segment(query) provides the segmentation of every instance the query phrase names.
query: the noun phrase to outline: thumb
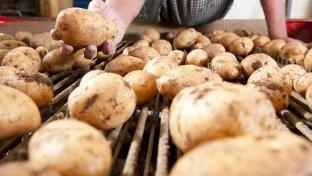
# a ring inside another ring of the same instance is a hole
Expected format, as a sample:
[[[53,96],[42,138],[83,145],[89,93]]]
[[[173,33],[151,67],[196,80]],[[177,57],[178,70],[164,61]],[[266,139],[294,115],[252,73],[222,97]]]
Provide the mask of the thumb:
[[[115,53],[116,49],[116,45],[115,41],[111,40],[108,40],[104,42],[102,46],[102,50],[104,54],[111,55]]]

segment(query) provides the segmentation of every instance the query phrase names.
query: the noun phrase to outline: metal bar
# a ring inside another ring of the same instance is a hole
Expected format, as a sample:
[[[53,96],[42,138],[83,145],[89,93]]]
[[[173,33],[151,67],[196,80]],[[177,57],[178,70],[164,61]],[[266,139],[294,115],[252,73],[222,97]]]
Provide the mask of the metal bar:
[[[122,173],[122,175],[126,176],[130,176],[135,175],[136,166],[138,157],[140,151],[140,147],[143,136],[145,125],[148,113],[148,109],[147,107],[143,107],[141,111],[140,117],[139,117],[136,130],[135,131],[133,139],[130,145],[130,146],[126,160]]]
[[[56,91],[65,85],[76,80],[78,76],[82,74],[81,72],[75,72],[75,73],[67,77],[56,84],[54,86],[54,91]]]
[[[73,70],[69,71],[66,71],[58,73],[50,77],[51,80],[54,81],[66,76],[67,76],[75,72],[76,71],[71,71]]]
[[[168,165],[169,145],[169,108],[166,106],[162,111],[160,115],[160,132],[158,146],[157,163],[156,167],[156,171],[155,176],[163,176],[168,174]]]
[[[290,99],[294,100],[295,102],[304,108],[304,109],[309,110],[309,107],[307,106],[305,98],[303,97],[298,93],[294,91],[292,91],[291,94]]]
[[[116,128],[109,132],[107,136],[107,140],[109,141],[111,148],[115,148],[120,132],[123,126],[124,125],[120,125],[120,126]]]
[[[151,131],[150,133],[148,146],[146,159],[145,164],[143,175],[144,176],[149,176],[150,167],[152,156],[153,147],[154,143],[155,129],[156,125],[154,122],[151,127]]]
[[[289,109],[290,109],[295,112],[299,114],[301,115],[299,116],[301,116],[307,120],[312,122],[312,115],[311,113],[307,111],[302,107],[292,100],[290,100],[289,103]]]
[[[68,87],[65,89],[60,93],[52,99],[52,101],[51,106],[52,106],[61,100],[69,95],[71,91],[72,91],[77,87],[78,87],[80,80],[79,78],[77,81],[76,81]]]

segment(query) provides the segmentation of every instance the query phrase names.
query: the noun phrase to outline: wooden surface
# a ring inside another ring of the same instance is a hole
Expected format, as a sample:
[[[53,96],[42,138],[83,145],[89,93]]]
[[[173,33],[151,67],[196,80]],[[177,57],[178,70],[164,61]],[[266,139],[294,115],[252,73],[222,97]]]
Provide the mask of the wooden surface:
[[[60,11],[66,8],[72,7],[73,5],[73,0],[40,0],[40,12],[41,16],[46,17],[56,17]]]

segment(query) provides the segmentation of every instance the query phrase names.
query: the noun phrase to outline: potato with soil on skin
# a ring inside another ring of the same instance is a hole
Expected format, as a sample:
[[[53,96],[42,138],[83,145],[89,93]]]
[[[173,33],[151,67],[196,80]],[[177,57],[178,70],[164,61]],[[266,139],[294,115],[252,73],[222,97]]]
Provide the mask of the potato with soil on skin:
[[[55,49],[47,53],[44,57],[42,61],[43,69],[46,72],[52,73],[56,73],[64,71],[71,70],[73,65],[75,61],[74,56],[73,54],[69,55],[63,55],[60,48],[57,49]]]
[[[144,66],[143,70],[148,72],[156,76],[156,78],[158,78],[164,74],[168,71],[178,66],[178,62],[175,60],[167,58],[157,57],[150,61]]]
[[[145,61],[144,60],[137,57],[129,56],[122,54],[121,54],[106,64],[105,68],[103,69],[107,72],[110,72],[118,74],[122,76],[123,76],[130,72],[135,70],[139,70],[143,69],[145,65]]]
[[[4,49],[0,49],[0,66],[1,64],[1,63],[4,57],[9,51],[10,50]]]
[[[195,43],[193,47],[196,49],[201,49],[208,46],[210,43],[211,45],[211,40],[210,42],[209,38],[202,34],[200,34],[196,39]]]
[[[310,109],[311,112],[312,110],[312,85],[310,85],[306,91],[305,98],[307,104]]]
[[[248,37],[253,41],[260,36],[256,34],[252,34],[252,35]]]
[[[250,36],[250,33],[245,30],[241,29],[235,29],[233,32],[240,37],[246,37]]]
[[[147,41],[143,40],[140,40],[136,42],[131,46],[136,48],[137,47],[150,47],[150,45]]]
[[[68,106],[70,117],[76,119],[86,122],[100,129],[108,129],[115,128],[127,121],[131,116],[135,110],[136,102],[135,92],[134,91],[127,82],[125,82],[121,76],[113,73],[104,73],[106,74],[101,74],[82,84],[77,88],[69,95],[68,102]]]
[[[208,58],[208,54],[202,49],[195,49],[193,50],[187,54],[185,62],[185,64],[191,64],[199,66],[203,66],[207,65],[209,61]]]
[[[286,65],[281,68],[282,72],[285,74],[289,75],[289,76],[291,80],[293,86],[295,84],[295,80],[296,80],[300,77],[306,73],[307,73],[305,69],[302,67],[296,64],[288,64],[290,65]]]
[[[4,41],[0,41],[0,49],[12,50],[13,49],[20,47],[26,47],[27,45],[23,42],[15,40],[2,40]]]
[[[251,75],[248,80],[247,85],[255,88],[267,95],[267,96],[271,101],[277,112],[279,112],[284,109],[288,107],[289,99],[289,95],[290,95],[292,90],[292,86],[290,78],[288,75],[283,73],[279,67],[273,66],[268,65],[260,68]]]
[[[60,40],[54,40],[49,32],[45,32],[41,33],[35,34],[30,38],[30,46],[34,48],[37,48],[41,46],[46,48],[50,51],[61,47],[64,42]]]
[[[263,45],[262,50],[264,52],[269,55],[273,57],[275,57],[279,56],[279,53],[280,51],[286,43],[284,40],[280,39],[274,39],[270,41]]]
[[[312,86],[312,73],[306,73],[294,81],[294,90],[303,96],[305,96],[306,91],[311,84]]]
[[[142,36],[142,39],[148,41],[150,43],[151,43],[156,40],[159,40],[160,38],[160,34],[156,29],[152,28],[147,28],[144,32]]]
[[[196,40],[200,34],[201,33],[197,32],[194,28],[189,28],[178,32],[173,40],[173,45],[174,49],[181,49],[190,48],[196,41]]]
[[[18,47],[8,52],[5,56],[2,61],[2,66],[12,66],[18,69],[19,71],[27,73],[35,73],[39,72],[41,65],[41,60],[39,55],[37,51],[32,48],[28,47]]]
[[[86,9],[78,8],[68,8],[61,11],[58,15],[56,19],[55,30],[55,34],[59,39],[64,41],[65,43],[70,45],[76,48],[83,48],[89,45],[94,45],[98,46],[102,44],[107,40],[111,39],[113,40],[117,35],[117,29],[116,25],[98,12],[92,11]]]
[[[103,70],[92,70],[87,73],[81,78],[80,85],[84,84],[89,81],[96,77],[96,76],[107,73],[108,72],[106,72]]]
[[[304,60],[304,67],[309,73],[312,69],[312,49],[310,49],[306,54]]]
[[[210,64],[211,69],[216,72],[225,80],[232,80],[239,79],[241,76],[242,68],[240,64],[237,60],[235,56],[231,53],[225,52],[213,58]]]
[[[255,53],[257,54],[252,54],[247,56],[246,58],[241,61],[241,65],[243,69],[244,74],[248,77],[255,71],[260,68],[266,65],[277,66],[278,66],[277,62],[271,57],[269,55],[262,53]]]
[[[304,66],[304,61],[305,53],[307,52],[307,48],[303,43],[295,42],[289,42],[285,44],[279,53],[279,57],[282,61],[284,63],[295,63],[301,66]]]
[[[51,79],[47,76],[45,74],[39,73],[30,74],[20,73],[15,73],[17,74],[12,74],[0,77],[0,84],[6,85],[16,89],[24,93],[30,97],[36,104],[39,108],[41,108],[49,105],[51,102],[54,95],[53,90],[53,83]]]
[[[161,56],[165,56],[169,54],[172,50],[172,46],[171,46],[170,42],[169,42],[165,40],[156,40],[151,44],[151,48],[154,48]]]
[[[234,33],[228,33],[230,34],[226,35],[219,40],[218,43],[219,43],[225,47],[225,48],[229,48],[230,44],[236,39],[240,38],[239,36]]]
[[[147,102],[156,96],[157,92],[156,81],[156,77],[152,74],[142,70],[135,70],[137,71],[133,71],[124,76],[124,80],[128,83],[135,92],[136,96],[136,101],[138,105],[143,104]]]
[[[270,38],[266,36],[260,36],[258,37],[253,40],[255,48],[257,49],[261,49],[264,45],[270,41]]]
[[[254,45],[251,39],[247,37],[242,37],[237,39],[236,39],[231,42],[228,49],[229,49],[229,51],[236,55],[245,56],[249,54],[253,49]]]
[[[0,175],[5,176],[61,176],[57,171],[47,168],[41,168],[29,162],[25,161],[14,161],[10,162],[7,162],[1,165],[0,168]]]
[[[129,55],[129,51],[130,53],[132,51],[136,48],[138,47],[130,46],[128,47],[127,47],[123,50],[122,54],[127,55]]]
[[[39,110],[35,103],[25,94],[13,88],[4,85],[0,85],[0,125],[1,131],[0,136],[0,140],[15,136],[21,135],[26,133],[32,131],[36,130],[41,124],[41,119]]]
[[[128,54],[129,56],[133,56],[141,59],[145,62],[145,64],[149,61],[158,56],[160,56],[159,52],[153,48],[149,47],[140,47],[138,48],[131,48],[128,50]]]
[[[15,37],[14,36],[10,34],[0,33],[0,41],[7,40],[15,40]]]
[[[171,31],[172,32],[168,32],[166,36],[166,40],[170,41],[171,42],[172,42],[176,34],[175,32]]]
[[[108,176],[111,165],[112,153],[108,142],[102,133],[88,124],[75,120],[56,120],[45,125],[35,132],[31,138],[28,145],[28,153],[29,161],[40,167],[53,169],[54,170],[65,176]]]
[[[220,44],[213,43],[204,48],[202,49],[207,53],[208,57],[208,63],[216,56],[222,53],[226,52],[225,48]]]
[[[41,59],[45,58],[44,57],[49,51],[46,47],[40,46],[35,49],[38,53]]]
[[[158,79],[157,80],[157,88],[160,93],[164,96],[170,99],[173,99],[179,92],[185,88],[201,84],[207,82],[222,82],[222,78],[216,73],[211,70],[204,67],[201,67],[193,65],[183,65],[172,69],[167,72]]]
[[[206,143],[183,155],[176,163],[173,167],[169,175],[172,176],[224,176],[261,176],[304,176],[309,175],[312,171],[311,167],[312,161],[312,146],[306,139],[288,132],[281,133],[267,133],[248,135],[235,138],[231,138],[210,143]]]
[[[84,48],[82,49],[81,49],[74,53],[74,61],[73,68],[75,68],[83,70],[90,70],[91,64],[94,62],[90,59],[85,58],[84,54],[85,50]]]
[[[231,32],[225,32],[223,33],[219,33],[214,35],[210,35],[210,37],[209,38],[212,43],[219,43],[219,42],[221,39],[222,38],[227,35],[231,34],[235,34]]]
[[[211,38],[209,37],[220,34],[226,33],[226,31],[218,29],[217,29],[210,31],[207,36],[207,37]]]
[[[30,42],[31,37],[32,39],[32,33],[28,31],[19,31],[15,33],[15,39],[19,41],[21,41],[27,44],[31,43]]]
[[[185,63],[186,56],[187,56],[186,52],[179,50],[175,50],[171,51],[168,55],[167,58],[172,59],[178,63],[180,65],[181,65]]]
[[[17,74],[18,72],[19,71],[15,68],[10,66],[0,66],[0,78],[4,76],[13,75]]]
[[[238,84],[224,82],[220,83],[213,83],[207,83],[192,87],[186,88],[179,93],[177,95],[173,100],[170,109],[169,128],[171,136],[175,145],[184,152],[188,151],[204,142],[208,142],[229,137],[235,137],[252,133],[257,133],[276,129],[276,117],[274,108],[271,102],[263,93],[259,92],[255,89]]]

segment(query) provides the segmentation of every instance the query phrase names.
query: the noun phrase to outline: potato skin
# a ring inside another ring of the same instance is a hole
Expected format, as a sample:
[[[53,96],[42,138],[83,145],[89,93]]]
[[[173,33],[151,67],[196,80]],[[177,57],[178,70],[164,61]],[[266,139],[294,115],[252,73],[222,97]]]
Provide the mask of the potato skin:
[[[240,38],[239,36],[234,33],[229,33],[229,35],[226,35],[219,40],[218,43],[222,44],[225,48],[229,48],[229,47],[231,43],[232,42],[236,39]]]
[[[10,66],[0,66],[0,78],[4,76],[13,75],[17,74],[18,72],[19,71],[15,68]]]
[[[222,82],[222,78],[216,73],[204,67],[201,67],[193,65],[183,65],[172,69],[167,72],[158,79],[157,80],[157,88],[160,93],[164,96],[170,99],[173,99],[179,92],[185,88],[198,85],[207,82]]]
[[[261,93],[256,90],[242,85],[230,83],[215,83],[207,83],[192,87],[186,88],[179,93],[177,95],[173,100],[170,109],[169,128],[171,136],[175,145],[184,152],[189,150],[204,142],[211,141],[228,137],[233,137],[270,130],[274,130],[276,127],[276,119],[274,107],[264,94]]]
[[[40,73],[30,74],[21,73],[17,73],[13,75],[9,75],[0,77],[0,84],[3,84],[9,86],[18,90],[24,93],[30,97],[36,104],[39,108],[41,108],[49,105],[51,102],[54,95],[53,88],[53,83],[51,79],[47,76],[44,74]]]
[[[304,60],[304,67],[309,73],[312,69],[312,47],[306,54]]]
[[[23,42],[15,40],[2,40],[4,41],[0,41],[0,49],[1,49],[11,50],[19,47],[28,46]]]
[[[143,35],[148,36],[146,37],[150,38],[151,42],[150,43],[156,40],[159,40],[160,38],[160,33],[154,28],[148,28],[144,31]]]
[[[284,74],[288,74],[291,80],[293,86],[294,84],[296,79],[297,79],[306,73],[307,73],[305,69],[302,67],[296,64],[291,64],[287,65],[286,64],[283,68],[282,66],[282,71]]]
[[[97,130],[88,124],[74,120],[57,120],[47,124],[34,133],[30,140],[28,147],[29,153],[29,161],[41,167],[47,167],[57,171],[62,175],[67,176],[98,176],[100,175],[107,176],[111,166],[111,150],[109,144],[103,135]],[[51,152],[52,148],[55,152]]]
[[[15,36],[16,40],[21,41],[28,44],[30,43],[30,39],[32,38],[32,33],[28,31],[19,31],[15,33]]]
[[[225,80],[233,80],[237,79],[241,77],[242,68],[240,64],[237,60],[235,56],[231,53],[226,52],[221,54],[220,54],[213,58],[210,64],[211,69],[216,72]]]
[[[157,78],[158,78],[164,74],[168,71],[178,66],[178,62],[175,61],[177,60],[167,59],[169,58],[156,57],[150,61],[144,66],[143,70],[155,75],[156,77]]]
[[[141,59],[145,62],[145,64],[149,61],[158,56],[160,56],[160,55],[157,50],[156,50],[153,48],[149,47],[145,47],[131,48],[127,47],[129,48],[128,51],[128,55],[131,56],[137,57]]]
[[[133,44],[132,47],[150,47],[150,46],[149,42],[148,42],[144,40],[139,40]]]
[[[144,60],[137,57],[124,55],[125,54],[121,54],[115,58],[111,61],[107,63],[104,70],[107,72],[110,72],[118,74],[122,76],[123,76],[130,72],[136,70],[140,70],[144,68],[145,62]]]
[[[0,168],[0,175],[7,176],[62,176],[56,171],[51,169],[45,168],[41,168],[29,162],[22,161],[24,162],[18,161],[14,161],[16,162],[7,162],[1,165]]]
[[[213,43],[204,48],[202,49],[207,53],[208,57],[208,62],[209,62],[216,56],[220,54],[225,52],[226,51],[224,47],[220,44]]]
[[[135,70],[137,71],[133,71],[124,76],[124,80],[128,83],[135,92],[136,96],[136,101],[138,105],[143,104],[147,102],[156,96],[157,92],[156,81],[156,77],[152,74],[142,70]]]
[[[283,63],[295,63],[301,66],[304,66],[304,61],[305,53],[307,52],[307,48],[304,44],[297,42],[287,42],[282,48],[279,53],[279,56]]]
[[[312,111],[312,86],[310,85],[306,91],[305,97],[306,101],[307,104],[311,111]]]
[[[36,105],[28,96],[21,92],[13,88],[4,85],[0,85],[0,117],[1,115],[0,121],[0,125],[1,131],[0,136],[0,140],[11,137],[24,134],[25,133],[36,130],[41,124],[41,119],[39,110]]]
[[[259,49],[263,47],[264,45],[270,41],[270,38],[266,36],[260,36],[258,37],[253,40],[255,48],[259,48]]]
[[[3,59],[1,66],[12,66],[18,69],[19,71],[27,73],[35,73],[39,72],[41,65],[41,59],[37,51],[32,48],[28,47],[18,47],[8,52]]]
[[[187,28],[189,29],[185,29],[177,33],[173,41],[173,47],[176,49],[183,49],[191,47],[196,41],[196,40],[199,35],[199,33],[193,28]]]
[[[237,39],[236,39],[230,43],[229,50],[231,52],[236,55],[246,56],[247,55],[251,52],[254,46],[254,44],[250,38],[246,37],[242,37]]]
[[[112,73],[104,73],[106,74],[101,74],[93,78],[89,81],[82,84],[77,88],[69,95],[68,102],[68,106],[70,117],[73,118],[84,121],[100,129],[109,129],[117,127],[126,121],[130,118],[135,109],[136,104],[136,100],[135,93],[128,83],[124,81],[122,77],[116,74]]]
[[[235,138],[231,138],[210,143],[206,143],[183,155],[174,166],[169,175],[172,176],[204,176],[230,176],[228,175],[243,176],[259,175],[266,176],[296,176],[304,176],[309,175],[312,171],[310,166],[312,163],[312,148],[310,143],[302,137],[286,132],[278,133],[271,133],[253,134]],[[262,167],[265,165],[265,169]]]
[[[275,39],[273,40],[272,40],[263,45],[262,50],[264,52],[271,56],[275,57],[279,55],[279,53],[282,48],[286,43],[284,40],[280,39]]]
[[[13,40],[16,38],[12,35],[3,33],[0,33],[0,41],[7,40]]]
[[[306,73],[294,81],[294,90],[300,94],[304,96],[305,96],[306,91],[308,88],[312,83],[312,73]]]
[[[208,61],[209,61],[208,58],[208,54],[202,49],[195,49],[193,50],[187,54],[185,62],[185,64],[191,64],[199,66],[203,66],[207,65]]]
[[[91,71],[90,71],[87,73],[81,78],[80,85],[84,84],[89,81],[93,79],[95,77],[99,75],[107,73],[103,70],[93,70]]]
[[[85,9],[79,8],[68,8],[61,11],[57,17],[56,22],[55,29],[57,37],[61,40],[68,44],[77,48],[83,48],[89,45],[94,45],[98,46],[102,44],[106,40],[115,38],[117,34],[117,28],[115,24],[107,19],[99,13]]]
[[[38,33],[33,35],[30,39],[30,46],[34,48],[37,48],[41,46],[46,48],[50,51],[61,47],[64,42],[61,40],[54,40],[49,32],[44,32],[42,33]]]
[[[165,56],[169,54],[172,50],[172,46],[171,46],[170,42],[169,42],[165,40],[156,40],[152,43],[151,47],[155,49],[161,56]]]
[[[4,57],[9,51],[10,50],[4,49],[0,49],[0,65]]]
[[[56,73],[68,70],[71,70],[75,60],[74,59],[74,55],[72,54],[68,56],[67,55],[63,55],[60,49],[60,48],[56,49],[55,49],[47,53],[44,57],[42,61],[43,70],[50,73]]]
[[[172,59],[176,61],[179,65],[183,65],[185,62],[186,56],[187,56],[186,52],[184,52],[180,50],[174,50],[170,52],[169,51],[168,58],[171,59]]]
[[[243,60],[241,61],[241,65],[243,69],[245,75],[248,77],[255,71],[260,68],[266,65],[277,66],[278,66],[277,62],[271,57],[269,55],[262,53],[256,53],[258,54],[253,54],[249,55]]]
[[[210,42],[209,38],[202,34],[199,34],[197,38],[196,39],[195,43],[193,47],[196,49],[201,49],[208,46],[210,43],[211,45],[211,40]]]
[[[289,76],[288,75],[283,73],[279,68],[275,66],[271,66],[267,65],[267,66],[262,67],[256,71],[249,77],[247,85],[248,85],[252,86],[256,88],[260,91],[266,94],[267,96],[271,101],[274,106],[276,111],[278,112],[286,108],[287,108],[288,104],[289,96],[292,90],[292,84]]]

